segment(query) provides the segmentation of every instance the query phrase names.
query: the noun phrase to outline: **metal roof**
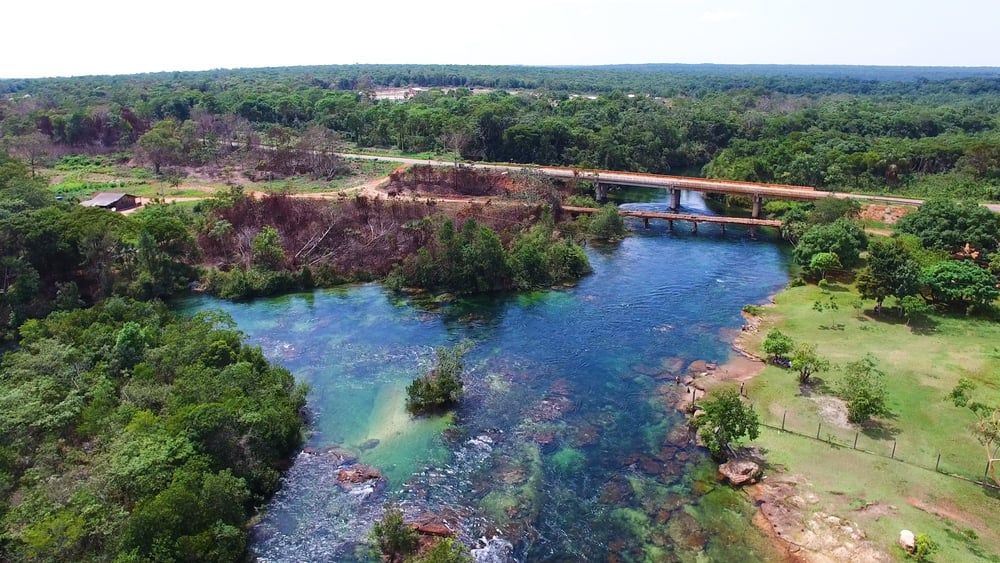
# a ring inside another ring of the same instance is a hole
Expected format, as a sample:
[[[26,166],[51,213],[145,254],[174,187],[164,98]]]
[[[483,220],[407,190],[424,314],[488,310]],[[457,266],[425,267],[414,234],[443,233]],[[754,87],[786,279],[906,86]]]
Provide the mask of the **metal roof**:
[[[89,207],[108,207],[113,206],[121,199],[130,194],[120,193],[99,192],[92,199],[82,202],[81,205]]]

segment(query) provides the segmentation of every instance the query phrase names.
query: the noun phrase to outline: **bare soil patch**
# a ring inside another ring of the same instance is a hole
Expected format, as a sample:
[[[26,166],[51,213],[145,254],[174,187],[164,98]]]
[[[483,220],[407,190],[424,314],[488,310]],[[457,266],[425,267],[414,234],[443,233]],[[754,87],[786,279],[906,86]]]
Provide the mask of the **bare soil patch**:
[[[915,207],[895,205],[873,204],[863,204],[859,215],[861,219],[877,221],[889,225],[895,225],[902,217],[915,210]]]

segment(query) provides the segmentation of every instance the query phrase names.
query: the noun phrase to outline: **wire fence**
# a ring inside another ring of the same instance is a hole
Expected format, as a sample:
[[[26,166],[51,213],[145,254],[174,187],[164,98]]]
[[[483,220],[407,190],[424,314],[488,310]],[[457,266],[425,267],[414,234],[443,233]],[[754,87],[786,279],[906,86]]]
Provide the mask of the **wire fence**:
[[[989,477],[989,463],[982,457],[959,455],[945,451],[928,451],[924,449],[909,449],[894,439],[883,437],[874,437],[863,431],[857,431],[825,423],[794,419],[792,413],[786,410],[778,421],[762,418],[760,426],[777,431],[827,444],[828,446],[880,457],[991,488],[1000,489]],[[992,458],[996,458],[998,452],[994,450]]]

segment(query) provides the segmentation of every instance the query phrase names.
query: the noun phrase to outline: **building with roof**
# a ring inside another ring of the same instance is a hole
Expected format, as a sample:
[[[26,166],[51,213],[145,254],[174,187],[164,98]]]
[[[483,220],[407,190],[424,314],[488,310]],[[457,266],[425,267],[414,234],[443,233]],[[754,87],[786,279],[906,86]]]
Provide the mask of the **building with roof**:
[[[133,208],[139,205],[138,197],[130,194],[124,193],[98,192],[92,199],[81,202],[81,205],[89,207],[99,207],[115,211],[121,211]]]

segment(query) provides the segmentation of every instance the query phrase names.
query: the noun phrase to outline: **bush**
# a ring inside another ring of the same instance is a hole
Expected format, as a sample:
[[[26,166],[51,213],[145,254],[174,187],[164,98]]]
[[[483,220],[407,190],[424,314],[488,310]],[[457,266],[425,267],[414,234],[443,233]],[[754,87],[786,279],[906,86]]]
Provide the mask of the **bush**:
[[[617,240],[623,238],[627,232],[621,215],[618,211],[617,207],[613,205],[606,205],[597,213],[590,218],[588,232],[592,238],[604,240]]]
[[[848,420],[853,423],[859,423],[864,422],[874,416],[888,414],[887,393],[885,386],[885,374],[876,367],[875,359],[871,355],[867,355],[861,360],[847,364],[847,373],[841,385],[840,392],[842,397],[847,401],[848,415]]]
[[[932,554],[939,549],[939,545],[931,539],[929,535],[925,533],[921,533],[916,535],[914,539],[915,551],[907,556],[919,561],[929,561]]]

